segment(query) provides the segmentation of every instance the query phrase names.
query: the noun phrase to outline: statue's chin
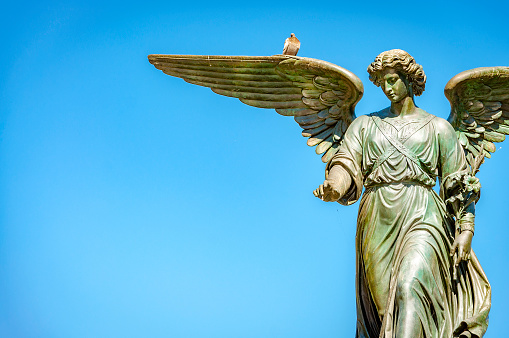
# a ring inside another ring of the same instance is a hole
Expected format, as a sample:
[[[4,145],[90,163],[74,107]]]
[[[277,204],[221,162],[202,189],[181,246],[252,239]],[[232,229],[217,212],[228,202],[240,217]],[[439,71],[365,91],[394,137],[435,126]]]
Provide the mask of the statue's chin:
[[[406,97],[392,96],[387,96],[389,100],[393,103],[397,103],[403,100]]]

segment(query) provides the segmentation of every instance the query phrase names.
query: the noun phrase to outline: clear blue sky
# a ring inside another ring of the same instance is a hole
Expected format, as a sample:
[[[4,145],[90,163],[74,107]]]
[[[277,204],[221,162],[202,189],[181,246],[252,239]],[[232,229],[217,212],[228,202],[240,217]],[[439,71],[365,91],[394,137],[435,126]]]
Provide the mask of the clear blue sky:
[[[297,123],[270,110],[256,109],[163,74],[147,62],[147,54],[273,55],[281,52],[285,38],[293,31],[303,43],[299,55],[331,61],[359,75],[365,86],[365,96],[356,108],[359,116],[387,106],[383,93],[369,82],[365,68],[383,50],[398,48],[407,50],[423,65],[428,78],[425,94],[417,99],[417,105],[436,115],[447,118],[450,108],[442,92],[447,81],[460,71],[482,66],[509,66],[508,1],[457,2],[405,2],[258,2],[139,2],[42,2],[3,3],[0,18],[0,327],[0,337],[114,337],[245,338],[274,337],[305,338],[353,337],[355,332],[354,241],[358,203],[349,207],[319,201],[311,193],[322,181],[324,166],[312,148],[306,146]],[[506,336],[509,298],[507,263],[509,176],[509,143],[505,143],[481,169],[482,196],[477,208],[477,223],[473,246],[492,285],[494,298],[487,337]]]

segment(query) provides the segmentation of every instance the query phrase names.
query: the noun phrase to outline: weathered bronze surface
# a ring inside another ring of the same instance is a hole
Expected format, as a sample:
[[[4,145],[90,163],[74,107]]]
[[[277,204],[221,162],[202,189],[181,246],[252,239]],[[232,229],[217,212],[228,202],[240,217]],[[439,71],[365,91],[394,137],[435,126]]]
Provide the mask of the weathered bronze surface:
[[[380,54],[368,68],[371,81],[381,88],[390,101],[390,106],[372,114],[355,117],[354,108],[363,95],[363,85],[359,78],[347,70],[325,61],[288,55],[252,56],[149,55],[149,62],[167,74],[182,78],[187,82],[208,87],[218,94],[237,98],[251,106],[274,109],[280,114],[293,117],[303,129],[302,135],[308,138],[307,144],[316,148],[326,166],[326,180],[312,193],[320,199],[349,205],[360,199],[356,241],[357,269],[357,337],[482,337],[486,331],[491,303],[491,287],[471,247],[474,230],[475,205],[480,195],[480,182],[475,176],[485,157],[489,158],[496,148],[493,142],[501,142],[509,132],[509,67],[478,68],[460,73],[451,79],[444,90],[451,104],[451,112],[448,121],[430,114],[415,105],[414,96],[423,94],[426,78],[423,69],[406,51],[392,50]],[[432,190],[438,177],[440,184],[440,196]]]

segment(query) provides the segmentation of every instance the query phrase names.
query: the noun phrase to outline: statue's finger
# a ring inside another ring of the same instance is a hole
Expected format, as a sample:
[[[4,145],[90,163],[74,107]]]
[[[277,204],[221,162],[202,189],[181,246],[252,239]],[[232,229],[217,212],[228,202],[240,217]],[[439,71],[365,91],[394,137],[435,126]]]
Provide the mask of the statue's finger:
[[[322,196],[323,198],[324,192],[324,188],[323,184],[319,186],[319,192],[320,196]]]
[[[326,195],[325,197],[326,201],[333,201],[334,199],[334,198],[333,194],[329,191],[325,193],[327,194]]]
[[[316,189],[313,191],[313,195],[316,197],[318,197],[318,191]]]
[[[465,253],[464,249],[460,247],[458,251],[459,261],[461,262],[463,259],[464,261]]]
[[[331,190],[329,194],[328,198],[329,196],[329,201],[337,201],[338,197],[338,195],[333,189],[332,192]]]
[[[457,248],[458,244],[456,241],[453,244],[453,245],[450,252],[450,256],[453,256]]]
[[[467,255],[466,250],[463,254],[462,259],[463,261],[467,261],[468,253]]]

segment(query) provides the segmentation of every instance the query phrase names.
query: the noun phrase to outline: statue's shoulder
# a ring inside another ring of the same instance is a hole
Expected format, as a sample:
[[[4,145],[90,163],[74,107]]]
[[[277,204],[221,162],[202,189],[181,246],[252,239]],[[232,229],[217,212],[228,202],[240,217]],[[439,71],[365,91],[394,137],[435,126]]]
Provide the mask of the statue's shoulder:
[[[372,121],[372,120],[369,113],[368,115],[360,115],[354,119],[348,128],[349,130],[353,131],[355,130],[360,131],[366,128]]]
[[[372,117],[379,117],[377,118],[383,119],[389,117],[391,113],[390,112],[390,107],[387,107],[383,109],[372,113],[367,115],[367,117],[371,118]]]
[[[455,130],[449,122],[445,119],[423,111],[429,119],[431,117],[429,121],[430,124],[432,124],[436,133],[439,137],[448,139],[452,139],[456,140],[457,138],[455,131]]]
[[[437,116],[434,116],[433,120],[432,121],[438,131],[441,132],[448,134],[450,133],[454,133],[454,129],[450,123],[445,119]]]
[[[347,129],[346,133],[351,134],[360,134],[364,133],[365,130],[369,128],[369,126],[372,122],[370,115],[360,115],[354,119],[349,125]]]

